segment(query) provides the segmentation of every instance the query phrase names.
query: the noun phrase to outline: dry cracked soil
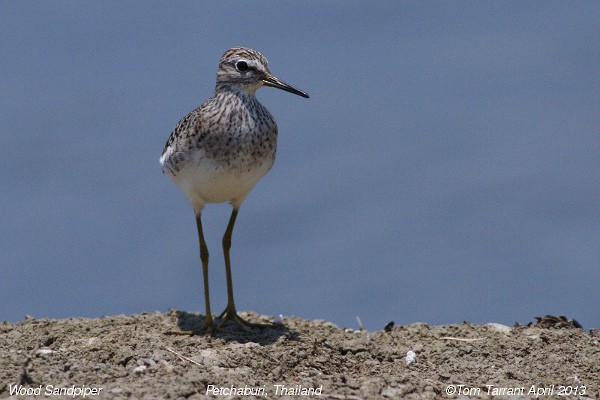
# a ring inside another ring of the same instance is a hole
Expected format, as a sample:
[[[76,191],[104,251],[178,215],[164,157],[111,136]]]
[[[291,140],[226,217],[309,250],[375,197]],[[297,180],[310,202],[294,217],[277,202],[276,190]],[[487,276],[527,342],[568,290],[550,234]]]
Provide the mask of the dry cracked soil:
[[[469,323],[435,326],[419,323],[402,326],[390,324],[380,331],[370,332],[340,328],[325,321],[285,317],[282,324],[242,331],[232,324],[211,335],[188,336],[168,334],[169,331],[199,327],[204,318],[196,314],[173,310],[167,313],[110,316],[95,319],[73,318],[58,320],[26,317],[21,323],[0,323],[0,398],[153,399],[200,399],[204,398],[237,399],[261,398],[274,399],[442,399],[446,398],[521,399],[600,399],[600,331],[596,329],[583,330],[577,322],[561,317],[546,316],[526,325],[505,326],[497,324],[473,325]],[[270,322],[274,320],[254,313],[241,313],[254,322]]]

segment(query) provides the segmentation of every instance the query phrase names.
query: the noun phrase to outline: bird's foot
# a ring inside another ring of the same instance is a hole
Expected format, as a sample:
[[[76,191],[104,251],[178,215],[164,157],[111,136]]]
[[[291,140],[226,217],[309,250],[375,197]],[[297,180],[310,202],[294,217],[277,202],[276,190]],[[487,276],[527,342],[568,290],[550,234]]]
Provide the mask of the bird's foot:
[[[234,323],[238,326],[245,331],[249,331],[249,328],[265,328],[271,326],[268,324],[254,323],[247,321],[238,315],[235,307],[228,306],[219,316],[220,321],[216,329],[220,329],[226,322],[230,321]]]

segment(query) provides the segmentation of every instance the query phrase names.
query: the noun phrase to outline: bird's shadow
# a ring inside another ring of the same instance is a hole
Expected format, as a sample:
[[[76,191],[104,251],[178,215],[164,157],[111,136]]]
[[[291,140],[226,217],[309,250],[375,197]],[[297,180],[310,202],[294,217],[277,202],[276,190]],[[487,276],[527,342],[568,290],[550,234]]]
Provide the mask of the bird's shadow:
[[[286,340],[291,340],[295,341],[299,340],[298,334],[282,324],[272,324],[262,327],[251,327],[246,331],[232,323],[226,323],[224,326],[211,333],[212,337],[219,338],[229,342],[247,343],[251,342],[259,344],[263,346],[271,344],[275,342],[282,336],[286,336]],[[205,316],[175,309],[174,313],[177,318],[177,326],[182,331],[188,331],[200,328],[205,324]],[[195,335],[203,335],[201,332]],[[217,319],[216,324],[220,322]]]

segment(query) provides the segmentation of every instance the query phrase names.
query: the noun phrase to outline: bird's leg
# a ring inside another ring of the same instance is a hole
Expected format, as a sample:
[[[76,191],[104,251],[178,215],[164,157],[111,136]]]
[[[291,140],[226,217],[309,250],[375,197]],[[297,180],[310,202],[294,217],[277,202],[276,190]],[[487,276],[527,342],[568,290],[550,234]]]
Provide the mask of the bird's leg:
[[[201,212],[196,212],[196,223],[199,237],[200,255],[203,270],[204,288],[206,313],[205,316],[205,322],[204,326],[192,330],[169,332],[169,333],[185,335],[192,335],[203,332],[210,333],[214,330],[214,326],[210,306],[208,268],[209,252],[204,238],[201,220]]]
[[[200,256],[202,264],[203,272],[204,289],[205,299],[205,328],[207,332],[211,331],[213,327],[213,321],[210,306],[209,286],[208,267],[209,255],[208,248],[205,241],[201,221],[201,213],[197,213],[196,220],[197,227],[199,239],[200,249]]]
[[[264,324],[251,323],[238,316],[234,300],[231,269],[230,256],[231,239],[234,225],[238,213],[238,209],[234,207],[225,233],[222,240],[226,271],[226,275],[228,298],[227,308],[219,316],[222,320],[219,325],[219,328],[228,321],[232,321],[245,330],[247,326],[254,327],[264,327]]]

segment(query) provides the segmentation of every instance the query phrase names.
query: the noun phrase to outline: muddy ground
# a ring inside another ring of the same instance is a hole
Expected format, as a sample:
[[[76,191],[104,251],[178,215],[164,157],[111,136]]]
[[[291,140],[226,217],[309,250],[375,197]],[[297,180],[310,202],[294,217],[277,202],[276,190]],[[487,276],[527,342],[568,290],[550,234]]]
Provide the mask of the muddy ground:
[[[600,399],[600,331],[593,329],[585,331],[575,322],[549,317],[532,324],[510,327],[494,324],[474,326],[468,323],[434,326],[418,323],[371,332],[342,329],[324,321],[309,321],[296,318],[284,318],[283,324],[245,333],[232,326],[210,336],[182,336],[164,334],[170,330],[185,329],[200,325],[203,319],[197,315],[178,311],[127,316],[113,316],[96,319],[75,318],[56,320],[26,318],[22,323],[0,323],[0,398],[171,399],[196,399],[205,398],[236,399],[261,398],[388,399],[486,398],[501,399],[535,398]],[[273,319],[250,313],[245,315],[250,320],[267,322]],[[415,353],[414,359],[406,360],[409,350]]]

